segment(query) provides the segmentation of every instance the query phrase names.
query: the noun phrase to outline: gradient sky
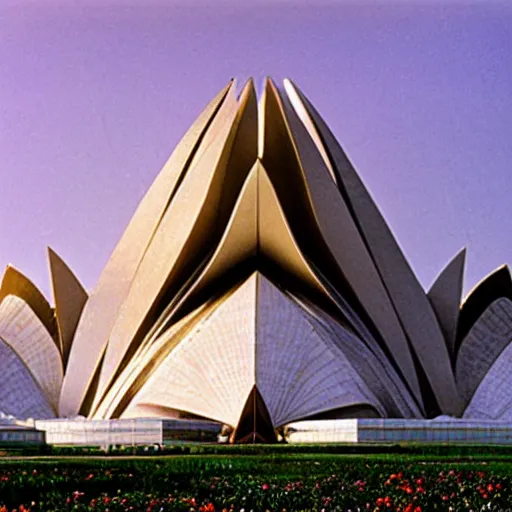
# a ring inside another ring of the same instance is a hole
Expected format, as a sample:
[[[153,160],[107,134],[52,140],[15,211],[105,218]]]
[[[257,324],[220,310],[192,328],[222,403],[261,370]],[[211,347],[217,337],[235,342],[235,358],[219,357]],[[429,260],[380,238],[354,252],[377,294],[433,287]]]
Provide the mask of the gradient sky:
[[[132,213],[181,136],[207,102],[233,76],[243,80],[252,75],[260,86],[266,75],[292,78],[314,103],[344,147],[382,211],[425,289],[461,247],[468,246],[465,292],[492,270],[503,263],[512,263],[512,3],[446,3],[328,2],[257,1],[173,2],[105,0],[94,2],[0,0],[0,267],[12,263],[34,281],[49,297],[46,245],[52,246],[69,264],[88,290],[92,289]]]

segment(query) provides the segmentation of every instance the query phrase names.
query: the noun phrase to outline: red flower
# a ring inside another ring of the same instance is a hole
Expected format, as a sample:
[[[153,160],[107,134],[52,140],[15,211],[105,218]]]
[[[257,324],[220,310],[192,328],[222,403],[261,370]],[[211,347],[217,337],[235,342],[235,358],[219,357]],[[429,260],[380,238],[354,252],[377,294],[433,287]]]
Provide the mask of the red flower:
[[[79,491],[74,491],[73,494],[73,499],[76,501],[80,499],[80,497],[84,495],[84,493]]]
[[[493,483],[489,483],[487,486],[487,490],[490,492],[492,492],[494,489],[493,485],[491,484]]]
[[[376,499],[376,504],[378,507],[382,507],[384,505],[389,508],[391,507],[391,499],[388,495],[384,498],[380,497]]]
[[[267,490],[269,489],[269,485],[266,483],[265,483],[261,486],[262,488],[262,490]]]

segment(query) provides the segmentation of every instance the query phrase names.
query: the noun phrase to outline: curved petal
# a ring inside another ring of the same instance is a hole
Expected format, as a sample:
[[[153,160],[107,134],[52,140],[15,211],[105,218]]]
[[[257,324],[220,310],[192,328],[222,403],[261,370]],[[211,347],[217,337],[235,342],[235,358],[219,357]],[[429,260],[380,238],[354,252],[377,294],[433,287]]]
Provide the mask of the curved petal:
[[[60,392],[63,376],[63,367],[60,353],[52,338],[40,320],[28,305],[19,297],[12,295],[7,295],[0,304],[0,336],[18,356],[39,385],[48,403],[57,411]]]
[[[152,373],[122,415],[128,415],[141,404],[181,410],[237,427],[248,395],[256,385],[267,406],[274,425],[278,426],[290,420],[361,403],[370,403],[383,415],[387,414],[379,401],[340,351],[318,334],[317,329],[308,319],[308,314],[260,274],[256,272],[182,338]]]
[[[55,305],[55,313],[58,326],[62,357],[65,365],[66,364],[73,339],[79,320],[88,297],[87,293],[72,271],[62,259],[49,247],[48,254],[53,294]]]
[[[509,371],[512,366],[512,342],[505,349],[496,360],[479,385],[463,415],[463,419],[485,419],[507,421],[512,421],[512,397],[510,390],[512,387],[512,372]]]
[[[459,318],[466,251],[465,248],[458,253],[439,275],[434,282],[428,293],[428,298],[434,310],[445,338],[449,353],[453,361],[455,354],[455,343],[457,327]]]
[[[0,411],[21,419],[33,418],[46,419],[55,417],[55,413],[45,394],[36,382],[33,376],[16,352],[0,337],[0,366],[2,377],[2,384],[0,387]]]
[[[313,323],[309,315],[264,277],[258,275],[258,296],[256,326],[256,368],[255,383],[265,402],[275,427],[281,426],[295,420],[308,417],[318,413],[360,403],[372,403],[382,416],[386,416],[386,412],[379,401],[350,363],[343,352],[334,348]]]
[[[500,298],[507,298],[512,300],[512,281],[509,269],[505,264],[485,277],[478,283],[474,287],[467,295],[461,307],[457,331],[457,336],[455,348],[457,354],[463,340],[465,338],[472,327],[491,303]]]
[[[23,300],[32,310],[46,329],[54,341],[58,346],[58,331],[53,311],[48,302],[35,285],[24,275],[10,264],[5,271],[0,288],[0,303],[7,295],[13,295]]]
[[[502,352],[512,341],[512,301],[506,298],[499,298],[492,303],[482,314],[479,319],[475,322],[467,335],[463,340],[457,356],[456,367],[456,377],[461,396],[467,405],[486,374]]]
[[[194,158],[175,196],[169,206],[142,261],[111,333],[102,367],[95,405],[107,389],[122,366],[125,355],[129,352],[133,353],[147,332],[156,311],[161,311],[170,300],[165,297],[172,297],[187,279],[207,251],[209,243],[215,242],[218,231],[222,232],[228,219],[220,215],[230,215],[233,204],[228,208],[223,208],[223,200],[234,203],[250,167],[238,166],[231,162],[232,168],[240,172],[229,172],[229,181],[226,172],[236,137],[247,118],[244,114],[251,111],[251,90],[249,86],[239,103],[230,95],[215,117],[202,143],[200,152]],[[230,181],[238,181],[238,190],[232,190]],[[229,201],[223,192],[229,188]]]
[[[77,328],[73,345],[69,355],[68,370],[64,380],[59,413],[65,416],[77,414],[84,399],[96,368],[100,361],[110,334],[118,316],[120,307],[128,294],[138,269],[157,228],[161,222],[171,199],[179,188],[182,174],[188,167],[190,160],[215,114],[234,84],[231,83],[214,98],[197,119],[181,140],[162,170],[141,202],[107,264],[96,287],[86,305]]]
[[[310,243],[312,247],[307,252],[312,260],[320,261],[327,253],[331,254],[337,267],[338,274],[342,272],[361,306],[373,323],[384,340],[419,403],[423,403],[420,388],[408,341],[403,331],[387,292],[348,209],[312,141],[291,106],[281,97],[272,83],[268,80],[264,98],[267,106],[265,111],[266,135],[263,162],[284,206],[286,196],[289,210],[287,216],[293,220],[292,211],[300,208],[293,232],[297,233],[301,224],[309,239],[302,244]],[[307,193],[302,198],[296,193],[290,194],[291,179],[299,180]],[[328,277],[335,276],[331,263],[324,261],[318,265]],[[279,174],[283,166],[293,169],[295,174],[284,177]],[[281,134],[273,134],[281,125]],[[333,282],[335,288],[340,283],[339,279]],[[289,138],[288,149],[283,143]],[[306,224],[304,220],[308,217],[312,219]]]
[[[234,426],[237,422],[248,395],[254,384],[254,359],[256,299],[256,277],[254,276],[238,289],[194,330],[184,337],[177,347],[173,350],[148,379],[146,383],[135,397],[127,411],[139,403],[168,407],[188,412]]]

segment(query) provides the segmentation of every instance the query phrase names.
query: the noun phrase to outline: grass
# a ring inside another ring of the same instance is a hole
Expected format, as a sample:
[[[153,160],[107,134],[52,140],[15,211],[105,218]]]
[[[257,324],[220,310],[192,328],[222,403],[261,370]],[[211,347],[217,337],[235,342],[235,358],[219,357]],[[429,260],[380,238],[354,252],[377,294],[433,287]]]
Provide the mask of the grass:
[[[341,444],[303,444],[243,445],[224,445],[216,444],[186,444],[166,445],[159,448],[158,454],[169,455],[255,455],[319,453],[342,454],[395,454],[428,456],[432,455],[457,457],[464,456],[489,455],[512,455],[512,445],[440,444],[414,443],[392,444]],[[6,446],[3,452],[0,445],[0,455],[35,455],[40,454],[56,456],[72,456],[105,455],[105,451],[98,447],[58,446],[47,446],[42,449],[17,447],[15,450]],[[108,454],[117,456],[130,455],[155,455],[153,446],[122,447],[110,447]]]
[[[512,453],[504,453],[488,449],[486,454],[479,450],[463,453],[451,450],[441,453],[429,452],[425,454],[413,451],[405,453],[333,453],[332,451],[320,453],[290,453],[283,450],[275,450],[271,447],[258,447],[259,453],[250,453],[254,450],[223,450],[219,453],[187,454],[183,455],[109,456],[54,455],[23,457],[9,457],[0,459],[0,468],[26,468],[33,469],[51,467],[84,469],[89,468],[93,469],[116,468],[124,471],[162,468],[169,474],[212,474],[218,472],[229,474],[270,474],[287,478],[308,474],[322,475],[329,473],[331,465],[339,466],[344,464],[361,467],[368,463],[385,466],[405,464],[413,466],[438,466],[463,467],[467,469],[481,468],[485,466],[487,470],[496,470],[512,475]]]
[[[306,510],[318,510],[315,504],[326,495],[342,501],[332,502],[325,510],[346,510],[347,503],[356,503],[360,499],[373,503],[389,492],[404,511],[409,498],[399,487],[385,487],[384,483],[392,473],[402,473],[412,482],[419,477],[425,480],[428,494],[418,494],[418,504],[438,501],[443,511],[443,487],[458,491],[466,486],[466,491],[453,500],[472,500],[479,505],[488,503],[491,497],[482,498],[476,484],[501,482],[501,494],[493,494],[493,506],[511,498],[512,451],[500,447],[482,447],[470,450],[465,447],[438,446],[418,447],[373,447],[374,454],[366,446],[363,453],[333,453],[345,449],[340,445],[323,446],[323,452],[316,446],[302,446],[300,450],[286,450],[286,446],[217,447],[209,453],[190,453],[166,456],[94,457],[72,455],[0,459],[0,505],[4,499],[10,510],[21,503],[35,503],[32,510],[70,510],[76,505],[86,507],[72,510],[90,510],[87,504],[106,496],[117,497],[120,506],[125,497],[129,503],[140,500],[133,510],[149,510],[146,505],[157,498],[164,500],[171,494],[176,497],[195,496],[199,503],[206,503],[210,500],[220,503],[235,503],[241,511],[241,501],[250,495],[257,507],[264,503],[272,510],[295,510],[298,503]],[[210,486],[217,479],[230,482],[230,488],[210,491]],[[356,492],[353,486],[360,480],[367,482],[364,492]],[[183,510],[177,504],[154,510]],[[438,475],[461,474],[441,482]],[[461,486],[455,484],[455,478],[469,479]],[[268,483],[271,487],[269,491],[262,491],[262,486]],[[75,504],[76,491],[83,493]],[[8,482],[2,482],[2,475],[10,477]],[[320,492],[315,489],[319,481],[322,487]],[[294,488],[295,482],[301,482],[301,488]],[[470,473],[486,475],[469,477]],[[291,485],[290,492],[283,491]]]

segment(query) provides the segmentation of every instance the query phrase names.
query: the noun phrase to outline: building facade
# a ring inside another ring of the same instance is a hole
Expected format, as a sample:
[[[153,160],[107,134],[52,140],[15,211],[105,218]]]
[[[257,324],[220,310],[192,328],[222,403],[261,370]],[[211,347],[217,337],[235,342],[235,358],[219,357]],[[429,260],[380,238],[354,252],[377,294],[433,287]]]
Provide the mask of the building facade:
[[[279,430],[296,421],[349,418],[431,418],[441,415],[469,419],[512,420],[509,374],[512,345],[512,283],[506,266],[484,279],[465,300],[461,300],[465,251],[459,252],[441,273],[428,293],[421,287],[380,212],[335,137],[305,95],[288,79],[281,88],[268,79],[258,103],[251,79],[238,96],[231,82],[211,101],[184,136],[136,210],[90,296],[60,257],[49,249],[53,305],[15,267],[7,267],[0,290],[0,366],[4,380],[0,386],[0,411],[23,418],[87,417],[91,419],[144,418],[207,419],[223,424],[233,442],[276,440]]]

